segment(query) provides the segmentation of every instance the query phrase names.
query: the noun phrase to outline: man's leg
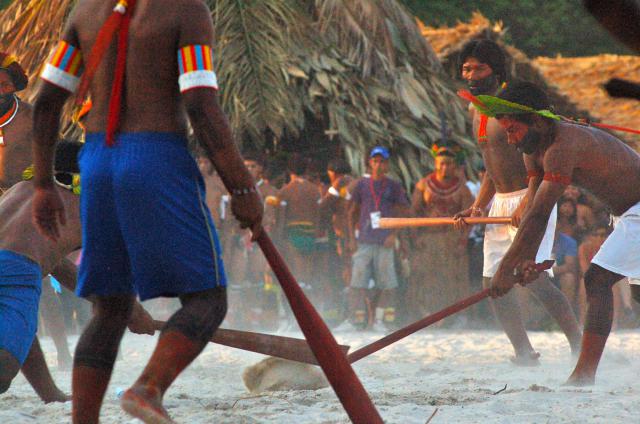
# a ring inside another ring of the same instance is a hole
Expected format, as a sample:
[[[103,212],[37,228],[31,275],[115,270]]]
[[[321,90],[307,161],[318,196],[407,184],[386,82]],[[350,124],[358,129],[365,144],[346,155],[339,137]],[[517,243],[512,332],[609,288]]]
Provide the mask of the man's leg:
[[[35,338],[31,347],[28,355],[21,369],[24,376],[34,389],[42,401],[46,403],[57,402],[65,402],[71,399],[71,397],[62,392],[55,383],[48,369],[44,356],[37,338]]]
[[[567,272],[562,274],[558,277],[560,288],[572,307],[575,315],[578,311],[577,297],[579,278],[575,273],[571,272]]]
[[[4,349],[0,349],[0,394],[5,393],[10,387],[12,381],[20,370],[20,364],[18,360],[10,353]]]
[[[101,406],[111,375],[118,351],[119,346],[131,314],[134,297],[130,295],[117,295],[105,297],[96,297],[94,305],[94,316],[85,329],[78,342],[75,353],[72,383],[72,394],[73,406],[72,415],[74,424],[89,424],[98,423]]]
[[[516,292],[512,290],[505,295],[497,299],[490,299],[490,303],[497,319],[503,328],[507,336],[511,342],[516,354],[514,361],[515,364],[529,366],[539,364],[538,359],[539,355],[534,350],[528,338],[520,312]],[[491,278],[483,277],[483,287],[488,288],[490,285]]]
[[[566,384],[580,386],[595,384],[595,374],[609,334],[611,330],[613,315],[613,296],[612,289],[613,285],[624,277],[592,263],[584,276],[587,304],[587,312],[580,356],[575,368]]]
[[[203,291],[179,296],[183,306],[170,318],[162,332],[155,350],[144,371],[131,388],[126,391],[122,398],[122,408],[132,415],[144,421],[158,423],[171,422],[162,405],[162,400],[166,391],[179,374],[196,358],[205,347],[224,318],[227,309],[226,290],[223,286]]]
[[[57,350],[58,368],[62,370],[70,370],[72,363],[72,359],[67,340],[66,328],[61,304],[60,300],[51,286],[50,278],[47,277],[42,280],[42,293],[40,303],[40,309],[44,322],[45,327],[53,340]]]
[[[352,260],[352,276],[349,288],[349,314],[352,324],[359,329],[365,329],[368,323],[367,289],[369,281],[372,276],[373,252],[372,246],[366,245],[359,245],[357,250],[354,254]]]
[[[551,281],[547,273],[543,272],[538,279],[526,286],[532,292],[558,324],[561,328],[568,340],[573,354],[578,354],[580,347],[580,343],[582,335],[575,315],[568,300],[564,295]]]

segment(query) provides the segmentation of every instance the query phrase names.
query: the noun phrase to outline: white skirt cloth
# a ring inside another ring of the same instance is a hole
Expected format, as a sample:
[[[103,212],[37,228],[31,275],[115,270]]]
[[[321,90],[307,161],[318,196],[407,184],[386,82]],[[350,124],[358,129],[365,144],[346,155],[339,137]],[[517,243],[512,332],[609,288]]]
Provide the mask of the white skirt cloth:
[[[497,270],[502,259],[511,245],[519,229],[510,225],[500,224],[490,224],[486,226],[483,251],[484,255],[483,276],[489,278],[493,277]],[[489,213],[489,217],[500,217],[511,216],[515,211],[526,194],[527,189],[523,189],[515,192],[507,193],[496,193]],[[540,263],[545,260],[552,259],[552,252],[555,234],[555,230],[557,218],[557,204],[552,211],[546,228],[544,237],[541,243],[536,256],[536,262]],[[553,276],[551,268],[546,272]]]
[[[616,220],[614,231],[610,234],[594,257],[591,262],[610,271],[630,278],[630,284],[640,284],[640,202],[627,210],[620,218]]]

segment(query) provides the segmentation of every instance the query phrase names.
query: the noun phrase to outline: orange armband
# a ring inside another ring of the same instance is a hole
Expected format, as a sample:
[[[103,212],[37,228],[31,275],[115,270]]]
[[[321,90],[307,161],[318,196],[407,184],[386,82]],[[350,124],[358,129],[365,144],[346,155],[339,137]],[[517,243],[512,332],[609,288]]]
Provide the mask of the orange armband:
[[[545,172],[543,179],[545,181],[553,182],[562,184],[566,185],[570,185],[571,183],[571,178],[568,176],[563,175],[556,173],[549,172]]]
[[[542,174],[540,171],[536,170],[531,170],[527,171],[526,183],[528,184],[529,183],[531,179],[537,178],[543,175]]]

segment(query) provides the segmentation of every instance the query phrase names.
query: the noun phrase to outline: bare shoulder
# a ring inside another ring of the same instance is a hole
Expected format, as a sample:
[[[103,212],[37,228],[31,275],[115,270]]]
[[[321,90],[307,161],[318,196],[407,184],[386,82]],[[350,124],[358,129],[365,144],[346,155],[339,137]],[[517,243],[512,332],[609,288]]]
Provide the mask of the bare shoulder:
[[[427,177],[424,177],[418,181],[415,186],[415,189],[419,191],[424,191],[426,186]]]

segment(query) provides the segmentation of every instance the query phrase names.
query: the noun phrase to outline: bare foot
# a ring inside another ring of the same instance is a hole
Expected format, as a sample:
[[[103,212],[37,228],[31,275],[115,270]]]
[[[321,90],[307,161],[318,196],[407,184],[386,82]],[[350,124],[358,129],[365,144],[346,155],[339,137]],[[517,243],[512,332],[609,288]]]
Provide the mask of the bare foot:
[[[589,375],[585,374],[583,375],[579,374],[574,371],[567,381],[562,386],[573,386],[578,387],[591,386],[595,384],[595,375]]]
[[[528,367],[540,366],[539,358],[541,353],[535,352],[531,352],[528,354],[522,355],[518,355],[514,357],[510,358],[511,362],[517,366]]]
[[[158,390],[154,388],[134,386],[123,393],[121,400],[121,406],[124,411],[148,424],[176,424],[169,416],[166,410],[163,408],[160,395]]]
[[[50,394],[49,394],[41,396],[41,400],[46,404],[56,402],[60,402],[62,403],[67,402],[71,400],[71,396],[66,394],[60,390],[58,389],[57,389]]]

